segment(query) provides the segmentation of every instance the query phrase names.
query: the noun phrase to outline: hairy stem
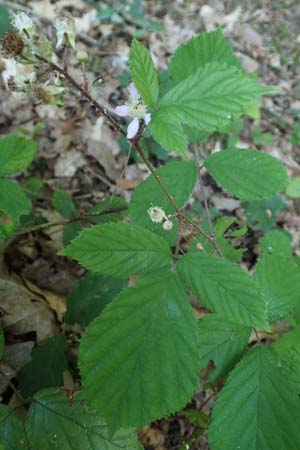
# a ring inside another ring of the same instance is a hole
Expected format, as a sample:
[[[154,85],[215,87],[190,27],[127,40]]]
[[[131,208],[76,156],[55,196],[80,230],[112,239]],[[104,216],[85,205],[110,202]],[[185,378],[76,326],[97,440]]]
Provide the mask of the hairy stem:
[[[87,220],[93,217],[98,217],[107,214],[122,212],[128,208],[124,206],[125,207],[111,208],[100,211],[86,214],[76,217],[59,221],[51,222],[46,223],[32,227],[27,228],[16,232],[15,235],[18,236],[34,232],[43,230],[48,229],[55,226],[66,225],[74,222]]]
[[[139,143],[140,134],[137,138],[129,139],[130,144],[132,145],[140,156],[147,167],[156,180],[162,190],[168,199],[175,211],[177,217],[181,224],[186,223],[192,227],[193,231],[203,236],[213,247],[218,254],[221,254],[216,244],[207,233],[204,232],[201,227],[192,220],[184,216],[183,214],[177,206],[172,196],[168,191],[161,178],[157,175],[155,170],[150,161],[146,158],[142,149]],[[127,138],[126,133],[119,124],[110,112],[96,101],[85,88],[85,87],[77,82],[70,74],[67,70],[35,53],[37,59],[47,64],[51,70],[56,71],[65,77],[66,80],[78,91],[82,94],[95,109],[109,121],[115,131]]]

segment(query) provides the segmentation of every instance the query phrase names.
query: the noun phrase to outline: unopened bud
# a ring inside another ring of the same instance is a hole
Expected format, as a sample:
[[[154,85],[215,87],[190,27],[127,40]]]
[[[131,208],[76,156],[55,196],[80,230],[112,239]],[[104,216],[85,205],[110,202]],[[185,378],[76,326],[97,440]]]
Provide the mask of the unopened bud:
[[[170,220],[168,219],[164,221],[163,224],[163,229],[166,231],[170,231],[173,227],[173,222]]]
[[[80,50],[82,51],[78,51],[76,56],[77,60],[84,63],[88,61],[88,53],[86,51]]]

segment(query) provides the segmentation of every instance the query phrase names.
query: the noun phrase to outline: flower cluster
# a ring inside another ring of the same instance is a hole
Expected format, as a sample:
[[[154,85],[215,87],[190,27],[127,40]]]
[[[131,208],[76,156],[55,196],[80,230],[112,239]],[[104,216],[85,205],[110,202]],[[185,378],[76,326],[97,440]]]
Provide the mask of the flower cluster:
[[[140,123],[141,119],[147,126],[151,119],[150,113],[147,113],[147,107],[142,100],[133,82],[128,85],[129,96],[129,100],[123,105],[115,107],[115,112],[118,116],[123,117],[129,117],[132,119],[128,126],[127,131],[127,139],[133,139],[137,135],[140,129]]]
[[[35,24],[30,16],[23,12],[17,12],[12,15],[11,22],[14,30],[10,30],[5,33],[1,41],[1,49],[2,55],[6,58],[5,63],[5,69],[2,75],[8,89],[15,93],[30,93],[36,98],[44,103],[58,105],[63,104],[63,96],[65,92],[65,88],[64,79],[54,72],[53,76],[46,74],[43,66],[40,60],[46,60],[51,62],[53,57],[53,46],[45,34],[39,33]],[[54,26],[56,30],[57,47],[70,48],[75,49],[75,29],[74,20],[69,17],[59,17],[54,20]],[[82,62],[87,60],[87,54],[82,51],[78,53],[78,59]]]
[[[164,231],[170,231],[173,227],[173,223],[171,220],[171,215],[167,216],[165,212],[161,207],[157,206],[152,206],[147,211],[149,215],[152,222],[155,223],[162,223]]]

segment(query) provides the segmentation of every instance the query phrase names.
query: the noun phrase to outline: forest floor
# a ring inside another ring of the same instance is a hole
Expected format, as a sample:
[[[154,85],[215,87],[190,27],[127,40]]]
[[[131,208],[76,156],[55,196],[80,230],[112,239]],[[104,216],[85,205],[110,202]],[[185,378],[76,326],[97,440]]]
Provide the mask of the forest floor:
[[[209,140],[206,148],[219,148],[229,142],[240,147],[261,149],[281,160],[285,165],[291,177],[300,176],[300,4],[298,0],[260,0],[191,1],[187,0],[135,2],[135,8],[130,9],[134,1],[99,2],[78,0],[30,0],[0,3],[31,12],[36,21],[48,35],[54,37],[51,21],[58,15],[70,14],[76,18],[77,47],[88,52],[87,77],[93,81],[93,93],[109,110],[126,99],[126,87],[129,83],[128,56],[133,35],[139,38],[150,48],[159,70],[165,71],[171,55],[177,46],[196,33],[213,30],[220,24],[246,71],[257,74],[262,83],[282,87],[282,95],[266,97],[261,101],[261,116],[255,119],[245,118],[225,136],[218,135]],[[82,99],[67,94],[65,107],[39,104],[30,97],[20,101],[5,90],[4,81],[0,78],[1,103],[0,108],[0,135],[18,133],[36,138],[40,151],[30,170],[30,175],[43,181],[42,191],[34,200],[34,210],[49,221],[61,220],[61,216],[52,207],[51,199],[54,189],[62,189],[70,193],[80,214],[110,195],[117,195],[129,200],[133,189],[148,175],[147,169],[133,152],[128,158],[128,148],[123,141],[119,141],[109,127]],[[62,329],[67,332],[68,358],[71,363],[76,359],[79,331],[75,327],[66,329],[62,319],[66,308],[66,300],[75,282],[84,273],[77,265],[57,256],[57,252],[62,246],[62,227],[58,227],[15,240],[8,248],[0,265],[0,274],[11,280],[9,296],[15,300],[9,323],[13,334],[6,336],[6,358],[0,362],[1,371],[7,372],[12,360],[19,361],[13,368],[16,372],[29,361],[33,346]],[[219,386],[215,385],[197,393],[185,412],[157,422],[140,430],[140,437],[147,450],[208,449],[205,436],[206,422]],[[300,225],[300,202],[284,196],[284,207],[270,206],[274,225],[287,230],[291,234],[294,252],[298,254]],[[225,215],[234,216],[238,224],[245,216],[245,211],[237,200],[222,191],[205,175],[205,187],[211,208]],[[248,250],[244,257],[244,263],[250,266],[257,257],[256,246],[262,231],[253,226],[246,241]],[[166,153],[157,149],[150,149],[150,158],[156,167],[168,160]],[[81,67],[71,54],[69,61],[70,70],[79,80],[82,76]],[[7,396],[7,379],[0,376],[0,395]],[[21,308],[28,319],[22,330],[17,328]],[[43,308],[33,308],[31,298],[43,299]],[[0,68],[4,77],[9,64],[0,61]],[[201,193],[195,191],[194,201],[202,201]],[[267,206],[263,213],[268,215]]]

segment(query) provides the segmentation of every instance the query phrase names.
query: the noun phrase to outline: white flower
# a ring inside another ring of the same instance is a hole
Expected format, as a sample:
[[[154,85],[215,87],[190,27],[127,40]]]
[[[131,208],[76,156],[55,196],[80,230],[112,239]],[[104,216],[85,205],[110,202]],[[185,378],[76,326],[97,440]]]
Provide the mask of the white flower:
[[[5,59],[5,69],[2,73],[2,77],[7,87],[16,92],[27,92],[31,89],[31,84],[35,82],[36,78],[36,73],[33,71],[34,67],[33,65],[25,65],[18,63],[13,59]]]
[[[132,119],[128,126],[127,131],[127,138],[132,139],[136,136],[139,130],[140,126],[139,120],[143,120],[147,126],[151,120],[151,114],[147,112],[147,106],[143,103],[137,90],[133,82],[128,85],[129,95],[129,100],[123,105],[116,107],[114,111],[118,116],[123,117],[128,117],[132,118]]]
[[[34,35],[35,34],[36,28],[31,18],[24,12],[17,12],[12,15],[12,20],[11,22],[12,26],[16,28],[20,34],[21,34],[28,38],[29,37]]]
[[[156,206],[152,207],[150,207],[147,212],[148,212],[149,215],[152,222],[157,223],[161,223],[166,217],[165,211],[160,207]]]
[[[173,222],[170,220],[168,219],[164,221],[163,224],[163,229],[166,231],[170,231],[173,227]]]
[[[67,43],[67,44],[71,45],[72,48],[75,49],[75,26],[73,18],[69,17],[59,17],[54,20],[54,25],[57,31],[57,47],[58,47]]]

